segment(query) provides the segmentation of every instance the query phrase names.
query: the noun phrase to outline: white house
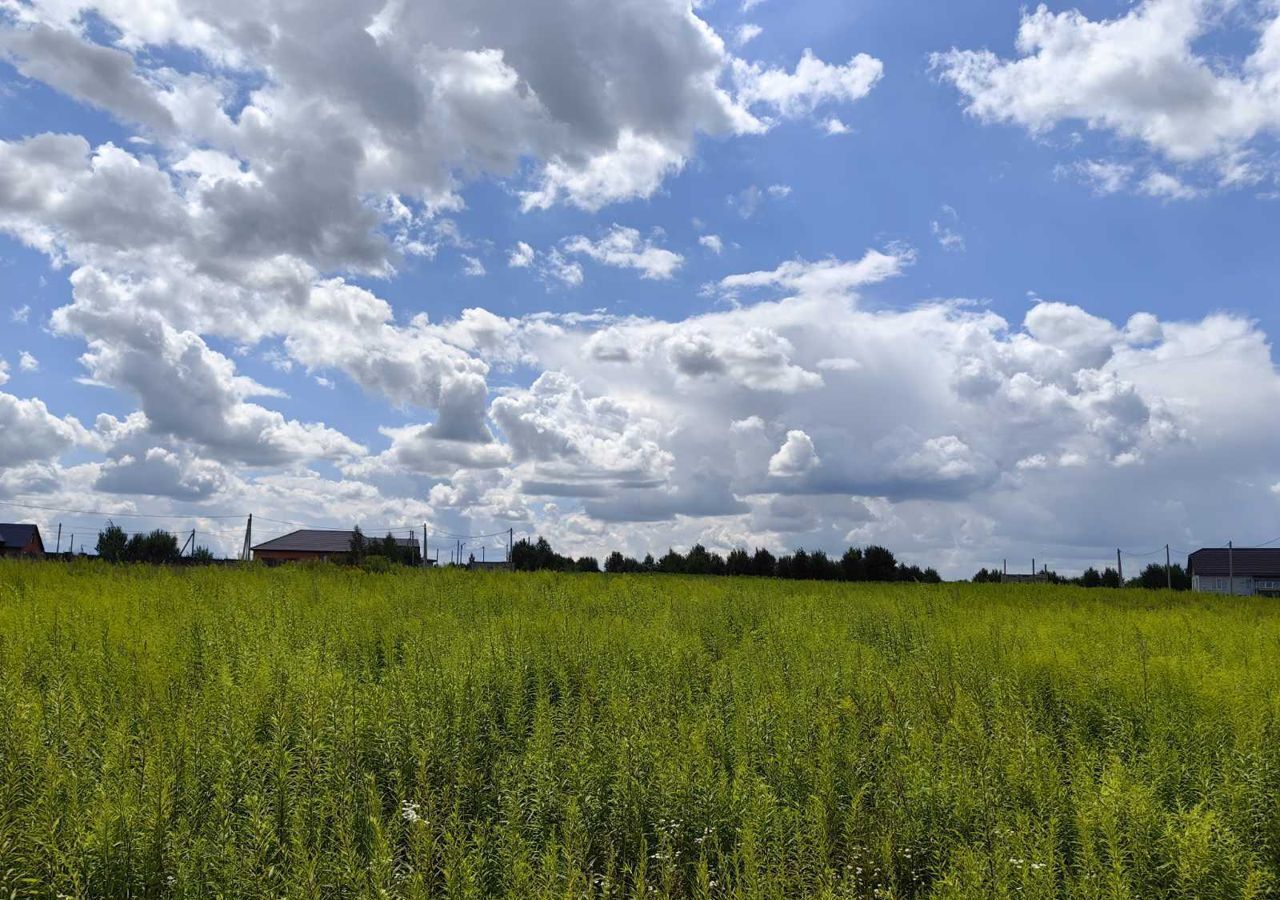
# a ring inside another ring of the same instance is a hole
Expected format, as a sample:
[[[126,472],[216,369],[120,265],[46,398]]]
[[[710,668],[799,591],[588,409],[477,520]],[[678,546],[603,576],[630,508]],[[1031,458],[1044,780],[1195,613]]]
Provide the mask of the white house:
[[[1243,596],[1257,596],[1280,597],[1280,548],[1205,548],[1193,552],[1188,558],[1188,573],[1191,577],[1193,591]]]

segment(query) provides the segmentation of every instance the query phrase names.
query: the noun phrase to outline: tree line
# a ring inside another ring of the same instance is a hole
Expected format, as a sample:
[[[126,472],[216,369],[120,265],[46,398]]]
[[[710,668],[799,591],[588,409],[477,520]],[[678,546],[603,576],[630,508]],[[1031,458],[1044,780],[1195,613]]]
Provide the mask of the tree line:
[[[95,549],[100,558],[112,563],[130,562],[154,564],[173,564],[182,559],[181,549],[174,534],[160,529],[145,533],[136,533],[130,536],[120,527],[109,521],[108,526],[99,532]],[[190,559],[197,563],[212,563],[215,557],[207,547],[200,546],[193,549]]]
[[[397,565],[417,567],[421,565],[422,559],[419,548],[412,544],[401,544],[390,532],[382,539],[365,537],[357,524],[353,529],[350,541],[350,554],[348,560],[350,564],[369,569],[382,569]]]
[[[1138,576],[1123,581],[1118,569],[1106,567],[1101,571],[1093,567],[1088,568],[1078,577],[1065,577],[1046,569],[1041,573],[1049,583],[1091,588],[1141,588],[1153,590],[1165,590],[1171,586],[1174,591],[1190,591],[1192,586],[1191,577],[1180,564],[1174,564],[1167,568],[1160,563],[1149,563]],[[1003,580],[1000,570],[983,568],[970,579],[976,583],[998,583]]]
[[[608,573],[652,573],[693,575],[769,577],[800,580],[940,583],[942,579],[936,570],[902,563],[886,547],[848,548],[840,558],[832,558],[821,550],[807,551],[802,548],[779,557],[762,547],[752,552],[738,547],[725,556],[709,550],[699,543],[683,554],[671,548],[656,560],[651,553],[639,560],[614,550],[606,559],[603,568]],[[601,567],[596,557],[586,556],[576,559],[556,553],[545,538],[522,539],[512,547],[512,568],[522,571],[600,572]]]

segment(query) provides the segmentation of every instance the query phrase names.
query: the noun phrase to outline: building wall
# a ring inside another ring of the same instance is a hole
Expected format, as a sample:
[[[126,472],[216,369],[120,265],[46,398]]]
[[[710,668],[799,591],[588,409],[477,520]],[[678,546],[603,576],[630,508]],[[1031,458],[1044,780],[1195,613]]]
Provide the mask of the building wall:
[[[45,550],[37,537],[23,547],[11,547],[0,548],[0,556],[44,556]]]
[[[1258,589],[1253,576],[1234,576],[1234,592],[1232,588],[1232,580],[1229,576],[1205,575],[1196,574],[1192,579],[1192,591],[1239,596],[1254,596]]]
[[[293,551],[275,550],[255,550],[253,559],[268,562],[311,561],[331,560],[335,562],[341,562],[346,560],[349,554],[344,552]]]

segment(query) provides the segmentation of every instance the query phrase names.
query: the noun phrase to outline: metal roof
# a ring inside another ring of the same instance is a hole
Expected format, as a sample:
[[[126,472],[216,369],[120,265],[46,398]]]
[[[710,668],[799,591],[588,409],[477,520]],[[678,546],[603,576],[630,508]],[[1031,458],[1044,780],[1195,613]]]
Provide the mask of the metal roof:
[[[0,523],[0,546],[15,547],[26,547],[38,534],[38,527],[33,524],[20,524]]]
[[[1190,574],[1199,575],[1227,575],[1233,572],[1238,576],[1269,576],[1280,577],[1280,548],[1204,548],[1191,553],[1188,560],[1188,569]]]
[[[264,550],[326,553],[343,553],[350,552],[350,544],[354,532],[346,530],[313,530],[303,529],[265,542],[252,547],[253,551]],[[396,542],[400,547],[418,549],[419,543],[416,536],[411,538],[395,537]],[[366,545],[384,540],[383,536],[365,535]]]

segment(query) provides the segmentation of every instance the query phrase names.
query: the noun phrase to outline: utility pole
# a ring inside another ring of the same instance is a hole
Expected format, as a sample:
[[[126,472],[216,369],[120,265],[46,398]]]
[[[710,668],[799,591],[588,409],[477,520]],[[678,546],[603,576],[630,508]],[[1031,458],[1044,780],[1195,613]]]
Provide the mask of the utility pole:
[[[1120,587],[1124,588],[1125,584],[1123,573],[1122,555],[1121,550],[1117,547],[1117,569],[1120,583]]]
[[[75,535],[72,532],[70,539],[69,554],[73,556],[74,554],[74,539]]]
[[[510,569],[512,564],[513,542],[513,528],[509,528],[507,562]]]
[[[1171,553],[1169,545],[1166,543],[1166,565],[1167,587],[1168,590],[1172,591]]]
[[[248,562],[251,558],[252,532],[252,513],[248,517],[243,547],[240,560]]]
[[[1033,582],[1037,571],[1036,568],[1036,562],[1035,558],[1032,558],[1032,564],[1031,571]]]
[[[423,539],[422,554],[422,567],[426,569],[428,560],[427,553],[427,527],[424,521],[422,528]]]
[[[196,550],[196,530],[193,528],[191,536],[191,555],[193,558]]]
[[[56,555],[60,555],[60,550],[62,527],[62,525],[59,521],[58,525],[57,540],[57,547],[55,553]]]
[[[1229,572],[1230,595],[1235,596],[1234,566],[1233,547],[1233,542],[1229,541],[1228,546]]]

